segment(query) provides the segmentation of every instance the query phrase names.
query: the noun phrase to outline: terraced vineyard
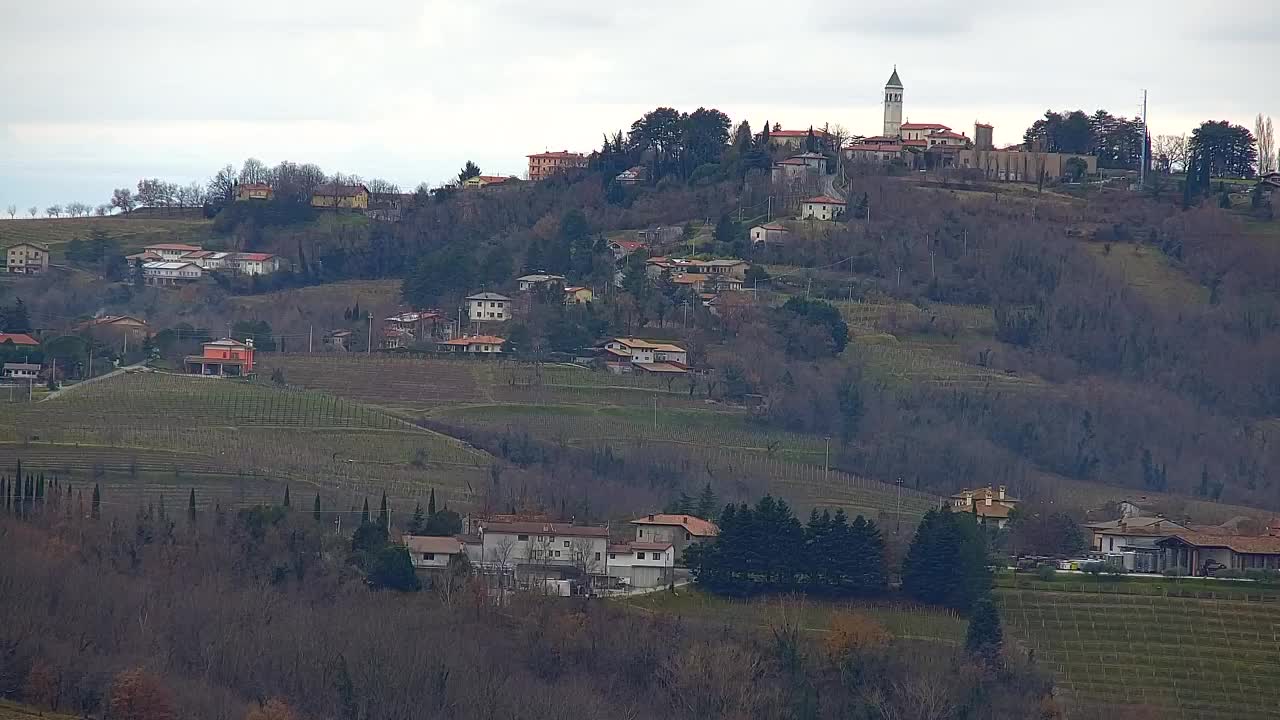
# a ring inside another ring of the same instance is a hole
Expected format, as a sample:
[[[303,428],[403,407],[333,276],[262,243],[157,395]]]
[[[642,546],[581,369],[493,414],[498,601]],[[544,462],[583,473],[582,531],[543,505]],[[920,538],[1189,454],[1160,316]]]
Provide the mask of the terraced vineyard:
[[[1207,600],[1113,593],[1049,592],[1000,588],[998,594],[1008,632],[1036,652],[1036,657],[1055,672],[1058,683],[1076,704],[1107,706],[1139,705],[1155,709],[1159,717],[1207,720],[1280,717],[1280,604],[1234,600]]]
[[[28,453],[34,447],[58,453],[47,464],[73,463],[94,466],[93,454],[113,447],[124,452],[157,451],[171,454],[171,464],[153,469],[165,477],[244,477],[272,479],[341,489],[354,495],[376,495],[384,489],[394,497],[417,498],[430,487],[456,502],[467,501],[474,486],[486,476],[490,457],[451,438],[422,430],[386,414],[351,401],[319,393],[282,389],[270,385],[154,373],[121,375],[80,387],[22,410],[8,440],[28,443],[14,452]]]

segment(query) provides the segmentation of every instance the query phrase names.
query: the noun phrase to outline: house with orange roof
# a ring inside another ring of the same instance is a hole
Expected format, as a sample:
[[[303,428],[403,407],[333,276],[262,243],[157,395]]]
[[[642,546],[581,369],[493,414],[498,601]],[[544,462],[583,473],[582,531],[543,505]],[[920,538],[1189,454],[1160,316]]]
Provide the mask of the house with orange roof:
[[[951,127],[938,123],[903,123],[900,128],[902,140],[926,140],[932,134],[939,132],[951,131]]]
[[[674,547],[677,560],[683,557],[685,549],[692,544],[712,539],[718,536],[719,528],[714,522],[688,514],[654,513],[633,520],[629,522],[635,529],[635,542],[660,543],[671,543]]]
[[[1227,570],[1243,572],[1266,570],[1280,570],[1280,521],[1272,520],[1264,535],[1229,535],[1190,531],[1181,531],[1156,542],[1163,552],[1161,570],[1176,569],[1183,574],[1195,576],[1211,576],[1220,571]]]
[[[268,201],[273,199],[274,193],[273,189],[269,184],[263,183],[243,183],[236,186],[236,201],[244,201],[255,200]]]
[[[252,339],[241,342],[231,338],[223,338],[219,340],[203,343],[201,355],[185,357],[186,371],[190,374],[221,377],[243,377],[253,374],[255,363],[255,352]]]
[[[468,179],[462,183],[462,189],[479,189],[483,188],[503,185],[517,179],[511,176],[487,175],[479,175]]]
[[[471,335],[456,338],[438,343],[438,347],[443,351],[448,352],[476,354],[486,355],[502,353],[506,339],[490,335]]]
[[[773,148],[786,148],[794,150],[805,148],[811,131],[815,140],[821,145],[830,145],[833,138],[831,134],[824,130],[815,128],[802,130],[789,130],[777,129],[769,131],[769,145]]]
[[[953,511],[974,514],[980,524],[993,526],[999,529],[1003,528],[1009,523],[1010,514],[1020,501],[1007,493],[1007,487],[1002,485],[997,488],[990,486],[976,491],[968,489],[964,489],[950,497],[950,506]]]
[[[801,219],[814,219],[828,221],[834,221],[843,216],[846,210],[846,202],[840,199],[825,195],[807,198],[801,202]]]
[[[24,333],[8,333],[0,332],[0,345],[11,343],[16,346],[23,347],[36,347],[40,344],[37,340],[28,334]]]
[[[564,301],[566,305],[582,304],[594,302],[594,294],[591,288],[583,286],[568,286],[563,289],[564,295]]]

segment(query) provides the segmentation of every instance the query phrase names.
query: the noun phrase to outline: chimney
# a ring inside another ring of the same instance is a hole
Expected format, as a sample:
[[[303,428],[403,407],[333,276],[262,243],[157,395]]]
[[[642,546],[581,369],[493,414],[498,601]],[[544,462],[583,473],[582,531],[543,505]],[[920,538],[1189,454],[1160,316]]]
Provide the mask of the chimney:
[[[1007,488],[1003,485],[998,486],[998,497],[1001,501],[1005,500]]]
[[[989,492],[986,496],[985,501],[985,505],[988,506],[992,506],[993,502],[993,500],[992,496]]]
[[[655,515],[653,514],[649,514],[648,516],[648,520],[652,521],[655,520]]]

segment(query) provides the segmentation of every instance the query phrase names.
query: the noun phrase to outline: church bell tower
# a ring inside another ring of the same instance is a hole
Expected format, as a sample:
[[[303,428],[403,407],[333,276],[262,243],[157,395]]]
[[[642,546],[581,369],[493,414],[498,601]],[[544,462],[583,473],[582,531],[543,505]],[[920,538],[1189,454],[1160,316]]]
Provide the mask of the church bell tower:
[[[895,66],[892,74],[885,87],[884,96],[884,118],[883,135],[892,138],[900,137],[903,114],[903,93],[904,89]]]

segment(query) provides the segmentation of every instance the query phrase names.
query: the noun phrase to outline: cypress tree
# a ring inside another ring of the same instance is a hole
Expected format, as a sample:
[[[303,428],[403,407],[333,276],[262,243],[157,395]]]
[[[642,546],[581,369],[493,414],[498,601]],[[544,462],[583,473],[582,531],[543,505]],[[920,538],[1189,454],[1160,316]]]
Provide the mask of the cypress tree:
[[[284,508],[289,508],[291,504],[289,488],[287,484],[286,486],[282,503]]]
[[[414,535],[421,534],[427,522],[423,512],[422,504],[418,502],[415,507],[414,513],[411,521],[409,525],[409,534]]]
[[[384,529],[389,527],[389,509],[385,490],[382,495],[378,520],[378,526]]]
[[[990,598],[982,598],[975,603],[968,627],[965,645],[967,652],[983,659],[990,664],[994,665],[998,663],[1003,642],[1002,626],[998,610]]]
[[[716,494],[712,488],[709,481],[705,485],[698,498],[693,514],[702,519],[713,520],[718,501]]]
[[[318,491],[315,496],[313,507],[313,519],[317,522],[321,522],[321,500]]]
[[[369,524],[369,506],[367,498],[364,499],[362,512],[361,517],[361,525]]]
[[[189,496],[188,509],[188,518],[191,523],[195,522],[197,513],[196,504],[196,500],[194,488],[191,488]]]
[[[100,518],[101,491],[99,485],[95,483],[92,495],[92,503],[91,514],[94,519]]]
[[[9,506],[8,497],[8,489],[7,478],[3,476],[0,476],[0,509],[7,511]]]
[[[434,488],[430,489],[427,511],[427,517],[428,519],[432,517],[436,514],[436,502]]]

